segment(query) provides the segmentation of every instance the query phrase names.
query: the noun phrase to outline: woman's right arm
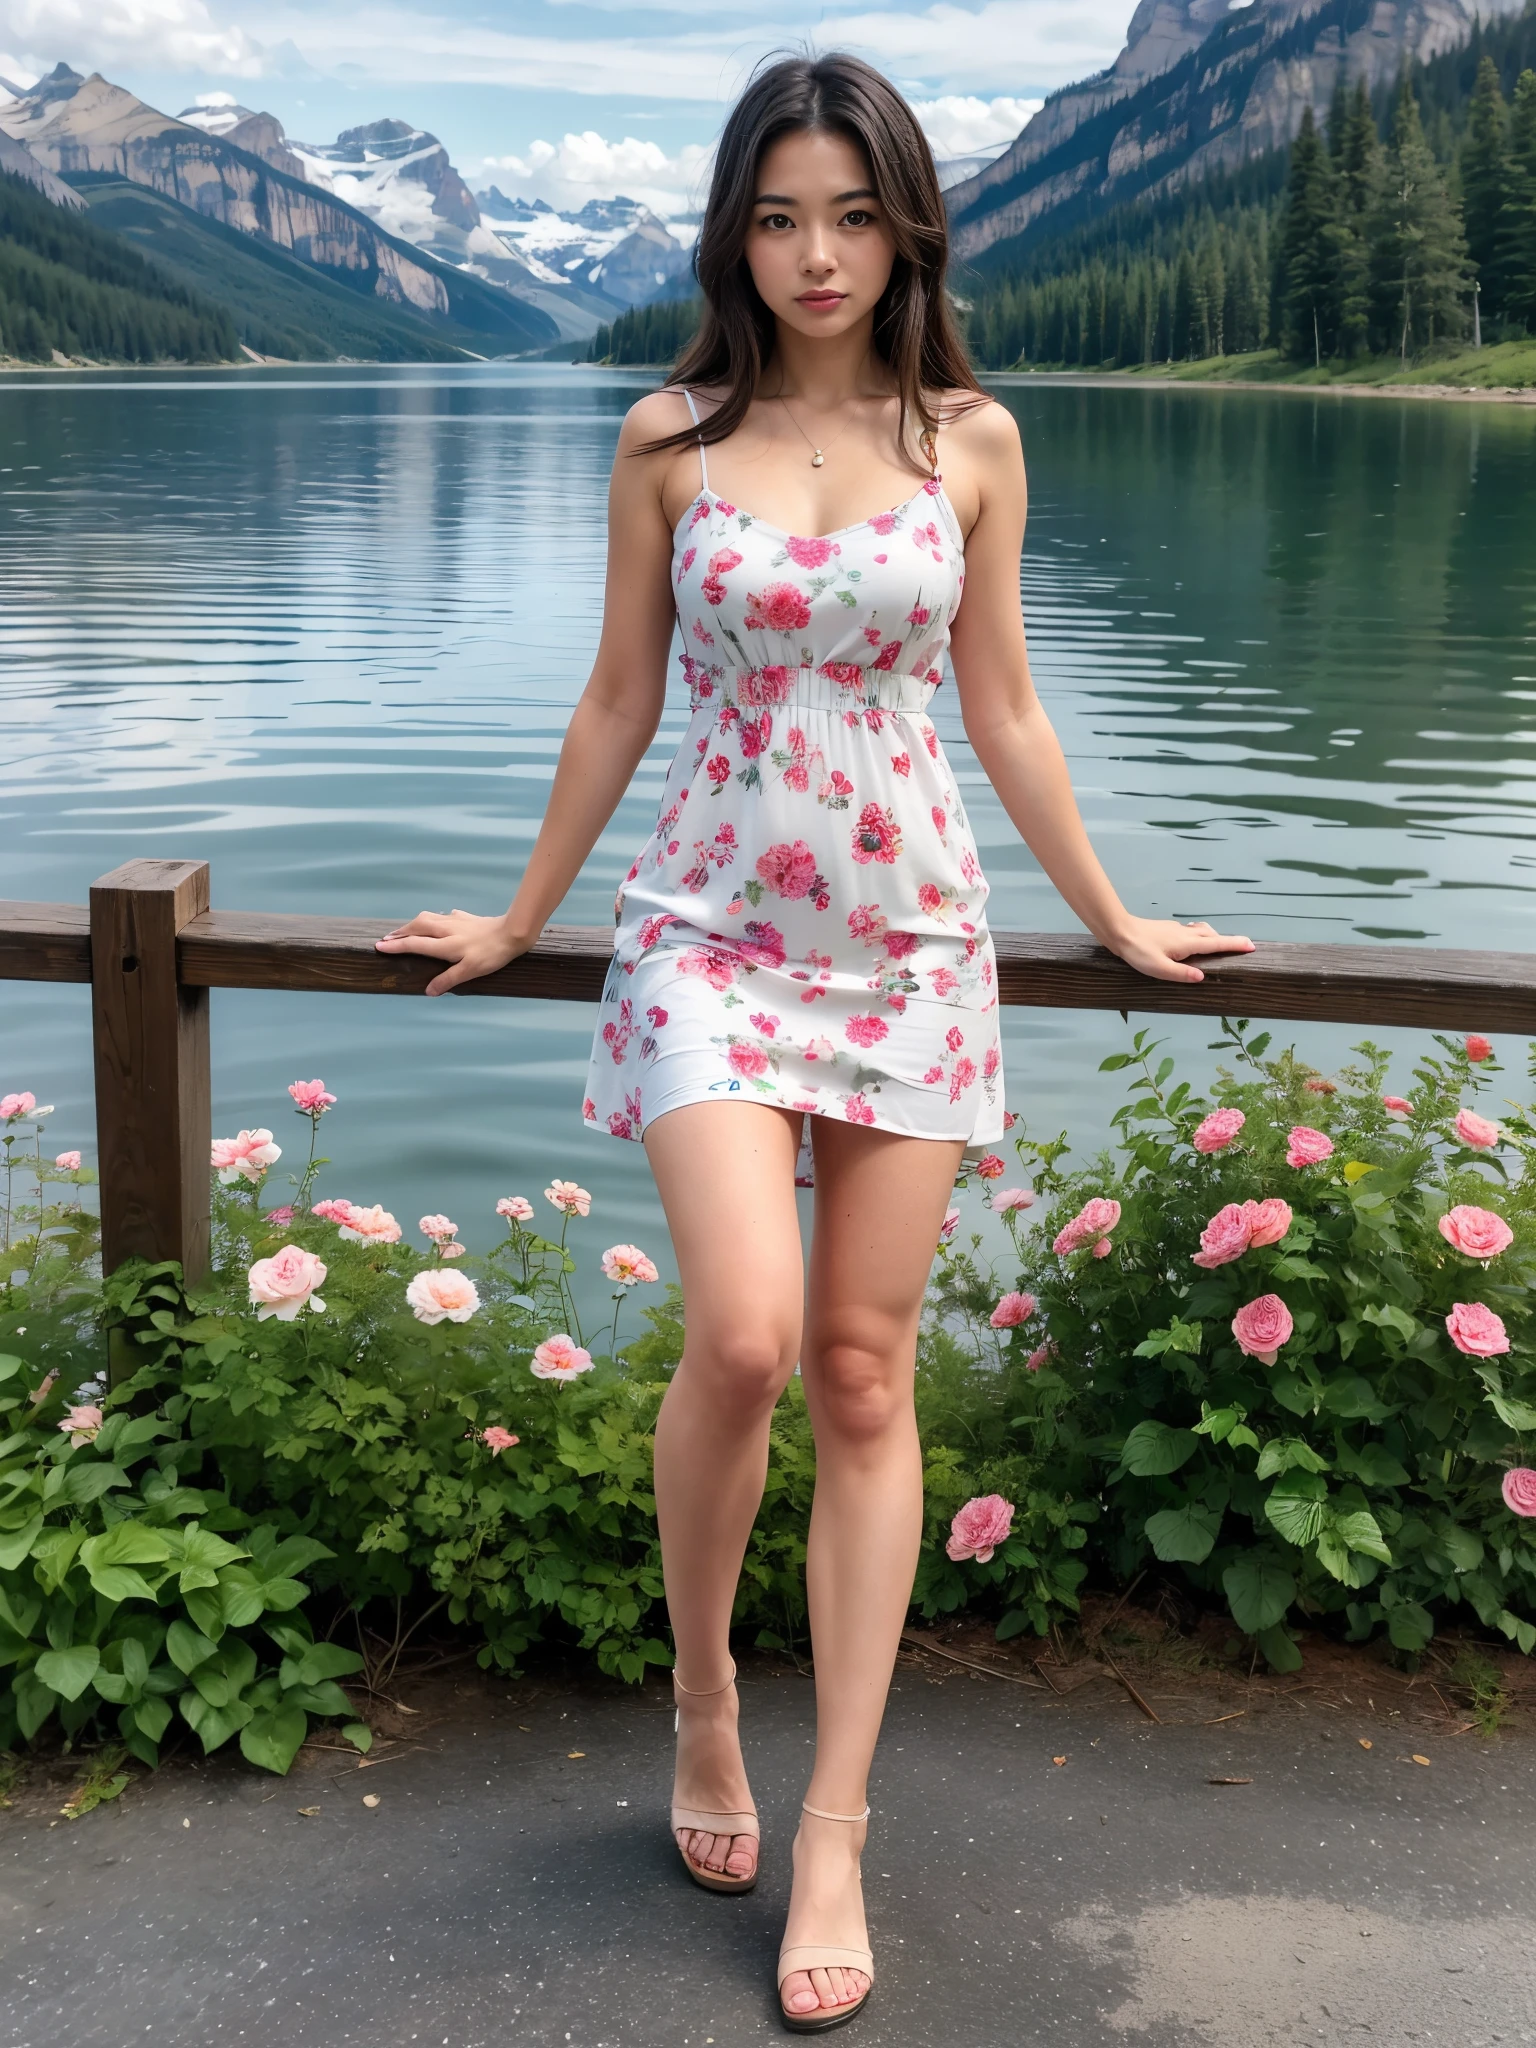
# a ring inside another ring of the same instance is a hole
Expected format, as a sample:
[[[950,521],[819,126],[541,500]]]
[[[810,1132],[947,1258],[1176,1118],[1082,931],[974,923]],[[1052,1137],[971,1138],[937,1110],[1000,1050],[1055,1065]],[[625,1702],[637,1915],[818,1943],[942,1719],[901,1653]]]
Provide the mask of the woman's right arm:
[[[426,954],[446,963],[425,992],[435,996],[490,973],[529,949],[574,882],[632,779],[657,731],[663,709],[667,663],[676,617],[671,585],[671,536],[660,494],[670,455],[634,456],[635,445],[676,428],[680,403],[674,393],[656,392],[637,402],[624,421],[610,483],[607,562],[602,633],[594,666],[567,728],[543,821],[513,901],[503,916],[422,912],[376,943],[381,952]]]

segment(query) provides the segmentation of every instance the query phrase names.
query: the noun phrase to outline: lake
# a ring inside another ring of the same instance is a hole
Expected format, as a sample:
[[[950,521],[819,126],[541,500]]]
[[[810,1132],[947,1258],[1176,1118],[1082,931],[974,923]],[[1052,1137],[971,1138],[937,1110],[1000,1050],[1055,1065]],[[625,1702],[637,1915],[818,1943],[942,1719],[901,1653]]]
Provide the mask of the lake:
[[[423,907],[503,908],[534,836],[562,734],[599,635],[607,475],[622,413],[653,377],[567,366],[0,375],[0,695],[5,733],[0,894],[81,902],[93,878],[133,855],[207,858],[216,906],[395,917]],[[1536,410],[1510,406],[1021,379],[994,385],[1022,427],[1032,491],[1022,588],[1035,675],[1068,754],[1094,842],[1130,905],[1268,937],[1536,949]],[[213,997],[215,1132],[267,1122],[293,1157],[306,1136],[283,1091],[291,1078],[321,1075],[341,1100],[326,1122],[330,1192],[389,1205],[405,1223],[443,1209],[481,1250],[495,1237],[494,1199],[576,1176],[598,1196],[584,1246],[634,1238],[668,1264],[642,1149],[584,1131],[578,1114],[592,1015],[583,1005],[219,993]],[[1101,1143],[1117,1094],[1096,1063],[1126,1040],[1117,1015],[1014,1010],[1004,1020],[1009,1099],[1036,1134],[1069,1129],[1079,1149]],[[86,990],[0,983],[0,1084],[59,1104],[48,1139],[93,1149]],[[1073,928],[975,766],[947,683],[934,706],[991,877],[994,928]],[[617,881],[646,835],[687,702],[676,692],[660,737],[560,916],[605,923]],[[1340,1061],[1357,1029],[1303,1025],[1295,1040],[1320,1067]],[[1208,1020],[1159,1027],[1207,1078]],[[1403,1071],[1423,1036],[1396,1033]]]

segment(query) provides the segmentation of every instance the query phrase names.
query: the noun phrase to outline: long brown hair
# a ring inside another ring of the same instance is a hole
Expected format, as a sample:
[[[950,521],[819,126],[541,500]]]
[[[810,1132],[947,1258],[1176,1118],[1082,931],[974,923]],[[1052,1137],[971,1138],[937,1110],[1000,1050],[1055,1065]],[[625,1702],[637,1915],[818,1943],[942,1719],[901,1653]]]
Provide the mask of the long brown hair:
[[[938,429],[932,394],[958,388],[976,394],[969,404],[984,402],[944,290],[949,228],[931,150],[909,105],[881,72],[849,53],[833,52],[819,57],[791,56],[760,66],[730,112],[721,136],[694,259],[694,272],[704,300],[700,327],[663,386],[725,386],[726,396],[704,423],[649,442],[636,454],[725,439],[742,423],[777,338],[774,317],[756,290],[744,252],[762,158],[786,134],[817,130],[839,133],[862,152],[897,249],[890,279],[874,313],[873,345],[894,374],[900,403],[897,444],[904,448],[911,420],[924,438]]]

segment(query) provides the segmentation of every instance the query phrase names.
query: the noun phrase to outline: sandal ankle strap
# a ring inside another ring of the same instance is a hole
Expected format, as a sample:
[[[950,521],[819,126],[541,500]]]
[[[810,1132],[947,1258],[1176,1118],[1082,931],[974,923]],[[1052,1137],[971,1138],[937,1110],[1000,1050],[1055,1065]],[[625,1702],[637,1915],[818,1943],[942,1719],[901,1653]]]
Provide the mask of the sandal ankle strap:
[[[819,1818],[850,1824],[857,1824],[869,1819],[871,1810],[868,1803],[859,1815],[838,1814],[815,1807],[802,1801],[802,1811]]]
[[[703,1697],[716,1696],[736,1684],[737,1668],[733,1659],[729,1678],[721,1685],[710,1689],[694,1689],[684,1686],[677,1677],[675,1668],[673,1674],[673,1682],[677,1691],[691,1697]]]

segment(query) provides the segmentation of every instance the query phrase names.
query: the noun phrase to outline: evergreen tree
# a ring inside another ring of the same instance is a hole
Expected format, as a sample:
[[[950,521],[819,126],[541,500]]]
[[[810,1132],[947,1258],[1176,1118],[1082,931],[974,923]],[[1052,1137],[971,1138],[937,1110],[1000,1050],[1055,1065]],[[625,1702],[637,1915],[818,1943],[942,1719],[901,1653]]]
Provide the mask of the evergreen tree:
[[[1396,102],[1381,192],[1371,224],[1370,251],[1375,310],[1384,338],[1406,364],[1409,349],[1461,331],[1468,280],[1465,241],[1459,212],[1425,138],[1411,84],[1406,76]]]
[[[1469,112],[1468,128],[1460,152],[1461,195],[1468,256],[1476,272],[1484,316],[1501,311],[1502,291],[1497,265],[1499,217],[1509,191],[1509,161],[1506,139],[1507,111],[1494,61],[1485,54],[1479,64]]]
[[[1288,356],[1322,362],[1325,340],[1332,355],[1336,320],[1336,235],[1338,203],[1335,175],[1317,132],[1311,108],[1307,107],[1292,150],[1280,247],[1283,347]]]
[[[1501,281],[1502,309],[1508,317],[1536,332],[1536,71],[1526,69],[1517,80],[1510,119],[1506,197],[1499,213],[1496,241],[1496,267]]]

